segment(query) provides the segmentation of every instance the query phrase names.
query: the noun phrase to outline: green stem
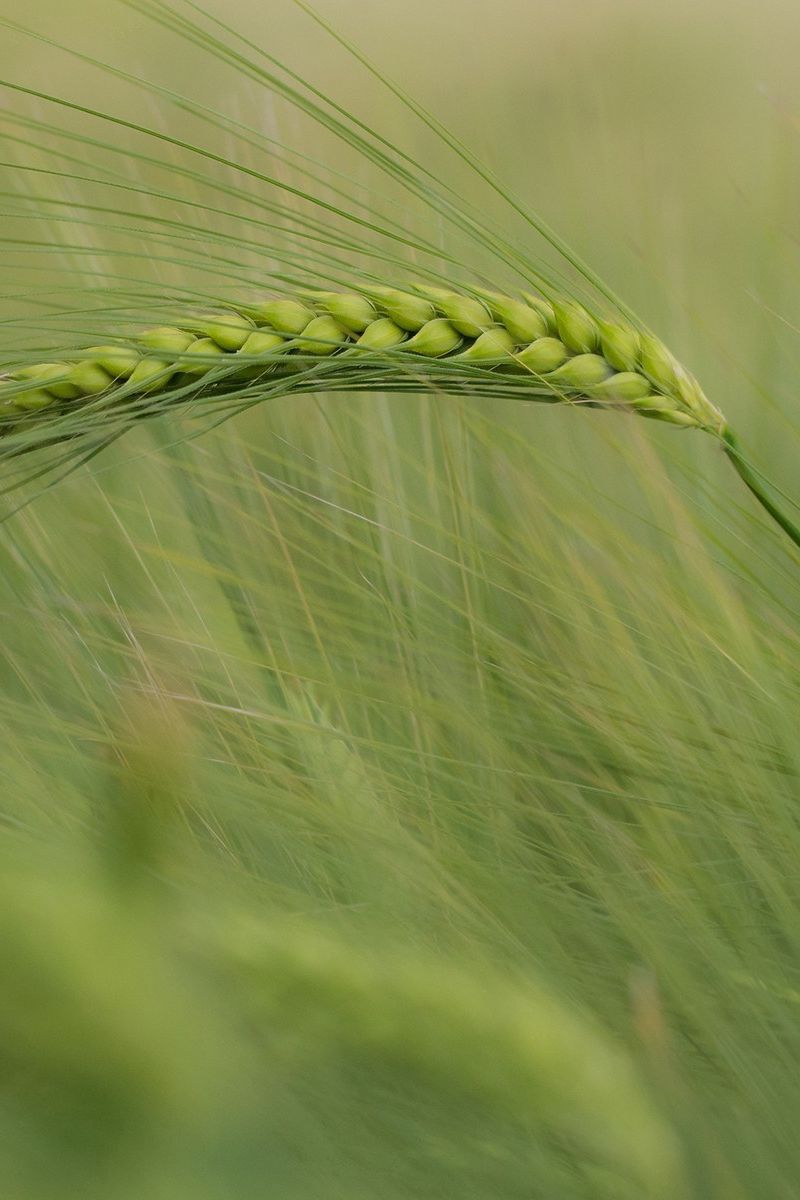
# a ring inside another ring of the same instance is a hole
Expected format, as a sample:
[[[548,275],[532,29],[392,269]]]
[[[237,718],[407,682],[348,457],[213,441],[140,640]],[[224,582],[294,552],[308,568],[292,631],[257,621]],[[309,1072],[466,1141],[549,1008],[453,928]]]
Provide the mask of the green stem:
[[[796,546],[800,549],[800,530],[775,503],[770,497],[740,451],[734,434],[728,429],[722,433],[724,451],[742,480],[764,509],[783,530]]]

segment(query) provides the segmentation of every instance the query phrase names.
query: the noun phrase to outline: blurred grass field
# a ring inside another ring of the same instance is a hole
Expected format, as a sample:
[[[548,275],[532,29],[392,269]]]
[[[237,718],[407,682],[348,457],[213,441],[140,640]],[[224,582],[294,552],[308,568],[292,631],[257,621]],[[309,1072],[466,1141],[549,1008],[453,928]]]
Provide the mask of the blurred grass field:
[[[759,516],[711,441],[619,415],[448,397],[323,395],[277,400],[203,434],[177,416],[142,427],[49,489],[40,478],[6,496],[0,539],[2,859],[0,890],[0,1173],[13,1200],[136,1200],[489,1198],[793,1200],[799,1175],[798,1118],[800,594],[797,554]],[[350,0],[316,8],[468,145],[662,336],[732,418],[758,465],[798,501],[798,374],[799,10],[792,4],[545,3],[408,0],[402,9]],[[235,175],[184,152],[4,88],[0,201],[0,358],[158,320],[186,295],[250,294],[277,266],[250,199],[213,192]],[[338,188],[425,233],[472,272],[515,286],[488,247],[464,243],[359,156],[237,71],[121,4],[39,0],[30,13],[1,0],[0,77],[156,128],[302,187],[308,162],[282,163],[245,125],[318,161],[316,191],[332,204]],[[304,77],[402,148],[521,243],[532,234],[401,105],[290,1],[205,6]],[[216,124],[8,25],[14,22],[220,113]],[[226,208],[194,217],[164,192]],[[227,267],[218,234],[242,241]]]

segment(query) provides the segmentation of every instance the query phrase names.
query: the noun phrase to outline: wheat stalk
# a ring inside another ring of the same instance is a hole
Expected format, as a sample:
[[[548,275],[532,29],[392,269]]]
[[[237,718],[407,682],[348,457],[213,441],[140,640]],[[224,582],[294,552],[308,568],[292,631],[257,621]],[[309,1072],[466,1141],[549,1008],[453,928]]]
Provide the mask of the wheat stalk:
[[[18,365],[0,380],[0,436],[37,429],[33,444],[17,441],[10,451],[17,454],[37,444],[63,441],[122,418],[123,424],[197,398],[254,403],[268,395],[323,389],[418,390],[426,381],[443,390],[627,410],[681,427],[702,429],[716,436],[747,487],[799,548],[800,532],[767,494],[743,455],[721,412],[658,339],[626,322],[602,320],[572,299],[525,294],[521,299],[478,288],[468,292],[416,284],[406,289],[367,285],[351,291],[314,291],[180,319],[180,325],[157,327],[117,342],[76,351],[59,360]],[[86,417],[76,425],[69,417],[81,409]]]

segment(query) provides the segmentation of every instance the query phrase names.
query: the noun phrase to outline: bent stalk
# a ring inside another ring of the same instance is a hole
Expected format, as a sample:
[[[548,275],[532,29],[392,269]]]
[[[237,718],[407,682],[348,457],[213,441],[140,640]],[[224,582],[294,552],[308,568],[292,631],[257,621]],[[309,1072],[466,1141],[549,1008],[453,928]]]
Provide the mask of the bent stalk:
[[[728,428],[721,433],[724,451],[737,473],[758,502],[800,550],[800,530],[772,500],[761,481],[744,458],[733,433]]]

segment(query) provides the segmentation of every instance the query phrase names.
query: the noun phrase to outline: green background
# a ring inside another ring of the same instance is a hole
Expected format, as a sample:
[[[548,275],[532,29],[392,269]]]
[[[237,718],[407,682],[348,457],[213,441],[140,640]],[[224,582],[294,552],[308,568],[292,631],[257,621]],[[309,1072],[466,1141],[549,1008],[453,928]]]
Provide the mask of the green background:
[[[3,880],[0,889],[0,1154],[14,1200],[56,1197],[275,1198],[792,1197],[797,1193],[798,934],[798,558],[756,511],[711,439],[619,415],[431,395],[278,399],[194,440],[198,422],[178,414],[141,428],[48,490],[36,479],[7,496],[0,540]],[[439,118],[597,271],[698,377],[767,476],[797,498],[799,10],[788,4],[518,3],[350,3],[317,9],[373,63]],[[0,350],[4,359],[160,320],[188,297],[268,292],[286,238],[251,222],[272,189],[188,152],[4,88],[0,214]],[[355,151],[236,70],[123,5],[39,2],[31,13],[0,0],[1,20],[23,23],[58,47],[5,26],[0,33],[1,77],[193,142],[338,205],[403,221],[473,273],[520,286],[487,245],[464,239]],[[559,268],[556,255],[395,97],[287,0],[207,6],[244,35],[241,53],[262,47],[402,149],[531,256]],[[395,246],[391,282],[412,278],[419,257]],[[66,53],[65,46],[149,82],[145,88]],[[191,97],[215,123],[174,106],[167,92]],[[329,212],[329,241],[344,239],[347,221]],[[287,158],[265,136],[316,162]]]

